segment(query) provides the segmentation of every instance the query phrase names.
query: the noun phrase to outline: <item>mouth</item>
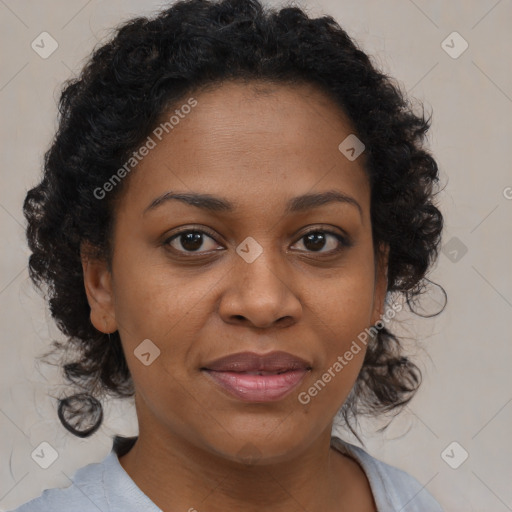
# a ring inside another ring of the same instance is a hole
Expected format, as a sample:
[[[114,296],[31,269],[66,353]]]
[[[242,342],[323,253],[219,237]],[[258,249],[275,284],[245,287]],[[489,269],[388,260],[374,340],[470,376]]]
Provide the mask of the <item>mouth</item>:
[[[248,352],[230,355],[207,364],[201,369],[211,380],[215,384],[231,396],[246,402],[264,402],[281,400],[291,393],[311,370],[311,365],[303,359],[284,352],[274,352],[264,355]]]

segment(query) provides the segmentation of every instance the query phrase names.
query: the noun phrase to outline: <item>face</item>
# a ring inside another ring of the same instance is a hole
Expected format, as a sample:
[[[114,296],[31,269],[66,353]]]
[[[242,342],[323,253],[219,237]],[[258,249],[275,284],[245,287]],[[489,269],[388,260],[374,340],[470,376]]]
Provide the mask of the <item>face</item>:
[[[360,333],[380,319],[386,291],[386,257],[375,260],[370,218],[370,188],[362,163],[363,155],[351,162],[337,147],[354,130],[341,110],[315,87],[232,83],[194,96],[197,104],[160,138],[127,179],[115,216],[112,271],[101,261],[84,261],[84,274],[93,325],[103,333],[118,330],[134,382],[140,431],[182,440],[193,446],[233,460],[249,442],[257,446],[262,460],[277,460],[298,451],[331,427],[335,415],[344,402],[359,373],[365,354],[364,344],[338,372],[331,369],[350,348]],[[307,369],[289,369],[280,376],[234,376],[226,370],[213,379],[212,361],[237,353],[250,352],[263,355],[280,350],[307,363]],[[173,198],[169,194],[202,194],[216,199],[207,207]],[[309,394],[309,390],[331,368],[330,381]],[[315,204],[300,196],[334,192]],[[232,385],[231,391],[219,383],[223,379]]]

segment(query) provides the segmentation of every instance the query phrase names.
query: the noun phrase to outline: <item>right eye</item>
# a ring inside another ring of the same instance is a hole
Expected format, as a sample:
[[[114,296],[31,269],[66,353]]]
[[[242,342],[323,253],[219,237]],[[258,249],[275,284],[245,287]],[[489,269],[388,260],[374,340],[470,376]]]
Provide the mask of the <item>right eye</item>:
[[[198,251],[205,244],[205,237],[215,242],[215,240],[211,234],[203,230],[189,228],[189,229],[179,231],[164,241],[163,245],[168,246],[174,251],[182,254],[210,252],[215,249],[215,245],[205,251]]]

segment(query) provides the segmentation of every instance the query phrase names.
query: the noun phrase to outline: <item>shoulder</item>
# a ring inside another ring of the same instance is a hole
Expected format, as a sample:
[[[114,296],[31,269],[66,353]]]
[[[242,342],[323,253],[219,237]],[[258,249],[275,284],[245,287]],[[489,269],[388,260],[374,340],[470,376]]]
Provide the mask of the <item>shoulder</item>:
[[[109,454],[102,462],[90,464],[77,470],[74,475],[70,486],[63,488],[55,488],[46,490],[39,496],[23,504],[10,512],[73,512],[77,511],[84,512],[98,512],[98,510],[107,511],[109,508],[103,490],[103,479],[104,473],[108,464]]]
[[[361,448],[350,444],[338,438],[333,436],[332,443],[335,448],[357,460],[363,469],[369,481],[378,509],[391,512],[399,511],[404,512],[443,512],[441,506],[419,481],[404,471],[374,458]]]
[[[90,464],[77,470],[71,479],[73,484],[64,488],[57,488],[46,490],[38,497],[10,512],[139,512],[143,510],[149,512],[162,512],[137,486],[120,464],[118,457],[133,444],[135,438],[116,438],[113,448],[107,456],[100,462]]]

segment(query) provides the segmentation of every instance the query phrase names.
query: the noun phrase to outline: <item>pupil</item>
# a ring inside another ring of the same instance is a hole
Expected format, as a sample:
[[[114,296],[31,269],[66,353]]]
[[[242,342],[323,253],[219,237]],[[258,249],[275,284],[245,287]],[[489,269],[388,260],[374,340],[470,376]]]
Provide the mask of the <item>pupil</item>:
[[[321,233],[313,233],[306,235],[306,241],[304,245],[308,248],[312,248],[307,245],[309,242],[313,242],[313,246],[312,249],[315,250],[319,250],[323,248],[325,242],[325,238],[323,234]]]
[[[202,243],[202,234],[198,232],[190,232],[182,236],[182,245],[185,249],[193,251],[197,250],[201,247]]]

